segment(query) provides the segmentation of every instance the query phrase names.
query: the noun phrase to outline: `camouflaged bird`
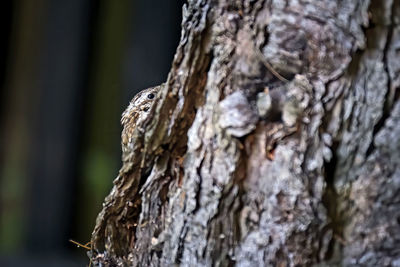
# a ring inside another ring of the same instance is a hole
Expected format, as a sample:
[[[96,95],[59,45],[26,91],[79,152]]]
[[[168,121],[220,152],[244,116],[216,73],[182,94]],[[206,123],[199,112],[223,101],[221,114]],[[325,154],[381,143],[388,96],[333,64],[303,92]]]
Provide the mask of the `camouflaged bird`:
[[[151,108],[155,101],[157,94],[161,89],[164,84],[146,89],[140,92],[130,101],[129,105],[122,115],[121,122],[123,128],[121,136],[122,151],[126,153],[129,149],[129,145],[133,140],[133,134],[136,127],[149,116],[149,112]]]

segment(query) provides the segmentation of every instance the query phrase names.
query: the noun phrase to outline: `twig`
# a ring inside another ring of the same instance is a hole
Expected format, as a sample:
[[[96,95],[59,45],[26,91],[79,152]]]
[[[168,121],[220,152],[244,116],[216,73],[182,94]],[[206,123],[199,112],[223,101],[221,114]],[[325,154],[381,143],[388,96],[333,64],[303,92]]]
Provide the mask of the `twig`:
[[[255,47],[255,50],[258,55],[265,66],[272,74],[280,80],[284,82],[289,82],[289,81],[277,72],[271,65],[267,60],[262,53],[259,48]]]
[[[78,246],[78,247],[82,247],[88,250],[91,250],[91,248],[86,245],[88,245],[92,242],[85,243],[87,244],[82,244],[78,242],[71,239],[68,241],[70,242]]]

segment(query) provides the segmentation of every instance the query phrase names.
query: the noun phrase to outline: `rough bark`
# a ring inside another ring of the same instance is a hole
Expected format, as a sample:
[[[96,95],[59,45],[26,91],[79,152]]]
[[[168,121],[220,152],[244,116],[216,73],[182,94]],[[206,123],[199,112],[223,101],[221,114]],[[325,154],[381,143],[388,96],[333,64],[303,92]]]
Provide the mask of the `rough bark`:
[[[181,38],[169,76],[149,119],[135,132],[136,140],[129,166],[124,164],[98,218],[92,240],[92,261],[98,265],[173,266],[287,266],[338,265],[400,266],[400,102],[399,97],[400,75],[400,1],[357,0],[345,1],[201,0],[192,0],[184,7]]]

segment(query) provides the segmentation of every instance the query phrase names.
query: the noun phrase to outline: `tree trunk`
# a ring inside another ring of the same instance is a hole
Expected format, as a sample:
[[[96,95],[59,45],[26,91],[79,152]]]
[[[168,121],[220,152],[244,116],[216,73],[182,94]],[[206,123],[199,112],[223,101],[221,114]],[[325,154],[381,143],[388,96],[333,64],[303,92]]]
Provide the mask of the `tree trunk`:
[[[296,266],[327,265],[400,266],[400,43],[400,1],[361,0],[347,1],[193,0],[184,7],[181,38],[168,79],[151,111],[151,116],[134,130],[135,143],[119,174],[98,218],[93,232],[91,258],[95,265],[126,266]]]

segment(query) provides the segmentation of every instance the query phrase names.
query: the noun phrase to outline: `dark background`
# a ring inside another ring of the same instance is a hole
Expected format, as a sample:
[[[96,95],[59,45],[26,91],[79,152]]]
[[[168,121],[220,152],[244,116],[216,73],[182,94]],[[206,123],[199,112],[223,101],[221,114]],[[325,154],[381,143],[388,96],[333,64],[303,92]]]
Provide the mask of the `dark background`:
[[[85,249],[77,247],[67,241],[72,239],[82,243],[89,241],[96,217],[105,196],[110,190],[120,167],[120,115],[134,94],[142,89],[162,83],[166,79],[180,35],[181,10],[184,1],[164,0],[22,0],[18,1],[3,1],[0,8],[0,27],[2,39],[0,46],[0,240],[0,266],[83,266],[88,263]]]

